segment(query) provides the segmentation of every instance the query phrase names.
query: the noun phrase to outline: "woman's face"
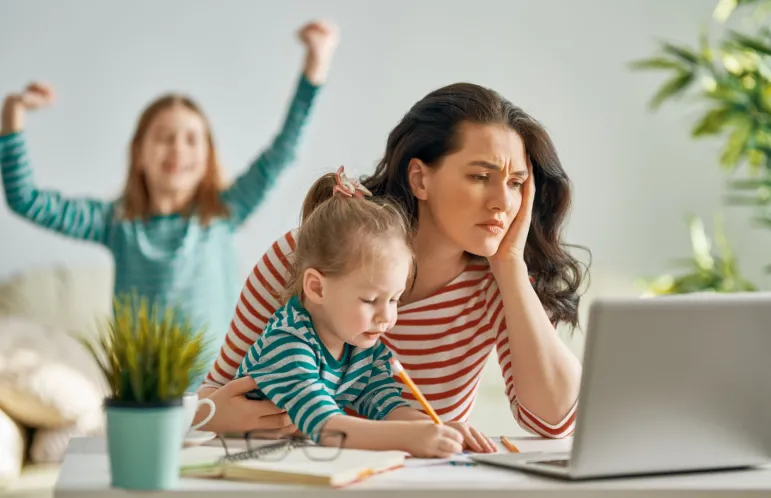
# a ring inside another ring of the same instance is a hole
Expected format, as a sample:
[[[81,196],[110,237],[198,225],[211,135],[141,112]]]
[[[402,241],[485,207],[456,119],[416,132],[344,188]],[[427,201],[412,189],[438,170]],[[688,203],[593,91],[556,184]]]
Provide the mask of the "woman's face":
[[[522,186],[528,175],[527,158],[523,140],[517,133],[504,125],[484,125],[464,123],[459,126],[460,149],[442,159],[440,163],[431,168],[421,164],[411,168],[410,177],[413,193],[419,199],[420,223],[427,216],[432,224],[448,239],[465,251],[480,256],[489,257],[495,254],[503,238],[520,208]]]

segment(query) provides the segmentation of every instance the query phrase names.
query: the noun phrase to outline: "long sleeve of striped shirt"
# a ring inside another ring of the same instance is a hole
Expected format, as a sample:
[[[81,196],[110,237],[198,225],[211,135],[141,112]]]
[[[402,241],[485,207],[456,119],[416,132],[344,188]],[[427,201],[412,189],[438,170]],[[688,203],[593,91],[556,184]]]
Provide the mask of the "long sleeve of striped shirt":
[[[391,352],[379,341],[375,347],[374,360],[369,367],[372,372],[367,385],[352,405],[353,409],[359,414],[371,420],[384,420],[395,408],[411,406],[401,398],[401,387],[394,379],[389,362],[391,357]]]
[[[269,333],[261,335],[250,351],[237,373],[236,377],[248,375],[254,379],[263,395],[281,409],[286,411],[295,425],[305,434],[312,436],[316,435],[330,417],[344,413],[340,408],[334,398],[325,388],[319,373],[320,367],[315,351],[311,344],[299,338],[296,330],[283,330],[275,326]]]
[[[5,199],[11,211],[40,226],[73,238],[107,244],[114,208],[114,204],[89,198],[66,198],[57,191],[39,189],[34,182],[33,175],[26,148],[25,138],[22,132],[0,136],[0,166]]]
[[[267,149],[262,152],[243,174],[238,177],[231,187],[222,194],[223,201],[231,209],[231,219],[236,226],[244,222],[263,201],[267,193],[275,184],[281,172],[295,160],[297,150],[314,101],[319,88],[311,83],[303,75],[300,79],[281,130]]]
[[[503,305],[497,284],[493,280],[487,292],[487,302],[492,329],[496,332],[496,349],[501,370],[504,378],[505,392],[509,400],[511,411],[520,426],[529,432],[539,436],[550,438],[561,438],[572,434],[575,424],[576,402],[568,413],[556,424],[550,424],[529,410],[519,402],[514,387],[508,332],[504,314]]]

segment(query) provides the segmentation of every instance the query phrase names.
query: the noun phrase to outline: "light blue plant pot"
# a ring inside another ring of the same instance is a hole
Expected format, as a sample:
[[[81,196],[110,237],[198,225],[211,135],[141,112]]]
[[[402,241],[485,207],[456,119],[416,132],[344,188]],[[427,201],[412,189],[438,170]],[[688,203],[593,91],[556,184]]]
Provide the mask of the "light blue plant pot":
[[[179,480],[182,439],[184,412],[181,399],[149,404],[128,403],[107,398],[105,402],[107,421],[107,439],[112,487],[136,490],[158,490],[175,488]]]

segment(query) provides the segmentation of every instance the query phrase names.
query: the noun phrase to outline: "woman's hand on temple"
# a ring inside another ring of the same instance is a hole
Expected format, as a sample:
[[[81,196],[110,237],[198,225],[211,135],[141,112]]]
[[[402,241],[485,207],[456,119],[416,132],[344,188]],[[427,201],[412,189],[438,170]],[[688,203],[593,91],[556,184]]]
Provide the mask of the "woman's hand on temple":
[[[229,382],[207,395],[206,388],[202,388],[198,395],[211,399],[215,403],[216,409],[214,417],[199,429],[217,433],[246,432],[254,430],[275,430],[277,435],[287,435],[295,433],[297,429],[293,424],[288,414],[269,401],[248,400],[244,394],[255,389],[255,381],[248,377],[244,377]],[[200,410],[196,418],[203,419],[206,415],[206,410]]]
[[[532,218],[532,212],[536,191],[532,164],[529,158],[527,159],[528,169],[528,176],[522,186],[521,205],[514,219],[497,250],[496,254],[488,258],[494,273],[496,266],[503,264],[518,263],[524,263],[524,253]]]

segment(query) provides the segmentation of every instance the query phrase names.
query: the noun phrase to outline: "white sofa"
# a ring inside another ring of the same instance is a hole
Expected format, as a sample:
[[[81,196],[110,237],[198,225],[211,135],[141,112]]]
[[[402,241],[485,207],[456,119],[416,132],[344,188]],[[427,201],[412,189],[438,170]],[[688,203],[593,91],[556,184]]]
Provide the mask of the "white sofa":
[[[87,357],[82,350],[76,351],[77,343],[67,333],[71,331],[88,335],[94,331],[98,318],[109,316],[112,279],[112,268],[77,268],[57,267],[19,273],[0,283],[0,343],[6,342],[0,350],[0,383],[9,384],[9,369],[19,368],[20,360],[25,359],[33,363],[34,340],[28,336],[49,334],[45,344],[40,346],[41,356],[46,351],[50,354],[53,347],[66,361],[82,363]],[[11,402],[7,386],[0,385],[0,403],[12,403],[11,409],[0,410],[0,496],[41,497],[51,496],[59,467],[55,453],[60,453],[67,440],[67,427],[57,428],[57,421],[43,420],[51,417],[51,412],[45,413],[36,425],[47,424],[51,429],[31,427],[14,417],[11,412],[24,413],[23,419],[30,420],[29,410],[39,410],[17,395]],[[67,404],[82,411],[85,405],[94,416],[94,401],[100,394],[83,387],[83,378],[63,380],[59,378],[49,382],[45,379],[29,389],[48,390],[58,381],[67,384],[56,393],[62,395],[64,390],[72,399]],[[27,334],[24,342],[18,340],[9,347],[8,342],[14,334]],[[19,351],[19,343],[28,348],[24,357],[9,350]],[[49,362],[49,372],[42,375],[55,375],[53,362]],[[39,459],[50,463],[31,463],[31,454]],[[99,374],[92,368],[86,367],[89,376]],[[61,404],[60,400],[52,399],[51,402]],[[101,387],[98,379],[93,384]]]

